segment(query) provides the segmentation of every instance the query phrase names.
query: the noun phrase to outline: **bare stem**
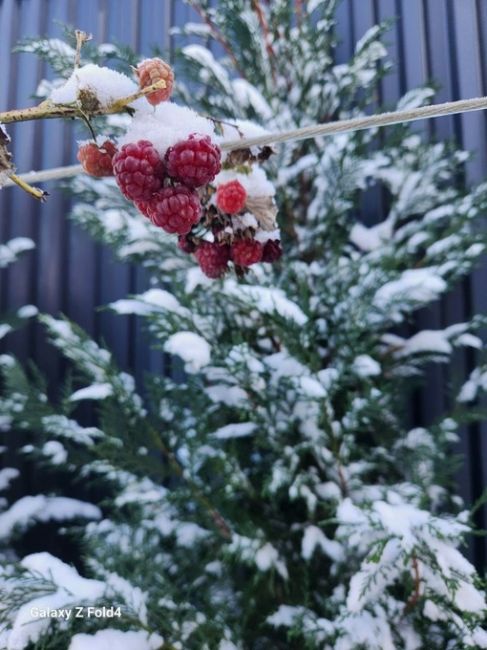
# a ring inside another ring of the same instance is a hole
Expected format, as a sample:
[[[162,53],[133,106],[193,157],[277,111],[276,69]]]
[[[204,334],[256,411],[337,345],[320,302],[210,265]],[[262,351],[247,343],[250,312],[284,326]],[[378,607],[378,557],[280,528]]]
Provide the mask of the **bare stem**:
[[[272,45],[268,24],[263,10],[258,0],[252,0],[251,5],[253,10],[256,14],[260,25],[271,70],[272,77],[274,82],[276,81],[275,65],[276,55]]]
[[[411,560],[412,564],[412,568],[413,578],[414,582],[413,591],[408,600],[405,606],[404,612],[405,614],[415,607],[420,597],[420,588],[421,584],[420,581],[419,564],[416,555],[413,555]]]
[[[74,65],[74,69],[80,68],[81,54],[81,50],[84,43],[92,39],[92,35],[89,34],[81,30],[75,30],[76,42],[76,51]]]
[[[159,81],[128,96],[117,100],[108,106],[91,109],[84,108],[77,103],[69,104],[55,104],[49,100],[47,100],[36,106],[23,109],[16,109],[0,113],[0,123],[6,124],[13,123],[36,120],[61,118],[65,119],[74,118],[85,119],[102,115],[108,115],[123,112],[132,102],[157,90],[165,88],[166,84],[164,80]]]
[[[244,71],[241,67],[230,44],[206,11],[194,0],[190,0],[189,4],[199,15],[209,28],[212,38],[222,46],[231,60],[236,70],[243,79],[248,79]]]
[[[9,177],[13,183],[14,183],[30,195],[37,199],[41,201],[45,200],[47,193],[39,188],[34,187],[30,185],[24,180],[12,172]]]
[[[226,541],[231,541],[232,537],[232,530],[219,511],[213,506],[209,500],[190,479],[187,475],[174,453],[166,447],[155,430],[151,428],[152,437],[156,447],[167,460],[177,476],[186,482],[194,498],[207,512],[220,536]]]

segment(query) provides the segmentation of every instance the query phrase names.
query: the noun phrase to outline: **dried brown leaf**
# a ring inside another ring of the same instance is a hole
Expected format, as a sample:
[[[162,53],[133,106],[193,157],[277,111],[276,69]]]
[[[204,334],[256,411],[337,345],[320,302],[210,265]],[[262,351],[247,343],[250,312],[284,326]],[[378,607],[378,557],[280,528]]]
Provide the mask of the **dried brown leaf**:
[[[248,197],[246,204],[246,208],[255,216],[263,230],[268,231],[274,231],[277,227],[277,223],[276,219],[277,211],[277,207],[272,197],[268,196],[260,196],[258,197]]]

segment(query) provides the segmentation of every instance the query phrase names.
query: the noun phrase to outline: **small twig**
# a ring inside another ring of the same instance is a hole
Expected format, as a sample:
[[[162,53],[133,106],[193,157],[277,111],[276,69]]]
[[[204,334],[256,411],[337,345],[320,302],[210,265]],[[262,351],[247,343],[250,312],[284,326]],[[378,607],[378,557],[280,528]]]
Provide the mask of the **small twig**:
[[[22,178],[13,173],[9,173],[9,177],[12,182],[37,200],[44,201],[48,193],[38,188],[34,187],[30,185]]]
[[[342,494],[343,497],[346,497],[348,494],[348,487],[341,463],[338,459],[338,461],[337,470],[339,479],[340,487]]]
[[[166,88],[166,82],[161,79],[155,83],[140,90],[124,98],[117,100],[112,104],[109,107],[106,114],[112,114],[116,113],[121,112],[131,103],[140,98],[150,94],[156,90],[158,90]]]
[[[84,43],[92,39],[92,35],[85,32],[81,30],[75,30],[76,42],[76,51],[74,65],[75,70],[80,67],[81,57],[81,50]]]
[[[200,116],[212,122],[216,125],[225,125],[230,127],[234,129],[239,134],[240,138],[244,138],[244,134],[240,127],[236,124],[232,122],[218,118],[213,117],[205,114],[199,113]]]
[[[86,117],[94,117],[102,115],[108,115],[122,112],[127,109],[132,102],[157,90],[165,88],[166,84],[164,80],[159,81],[128,96],[115,101],[107,107],[100,107],[88,110],[80,106],[76,103],[70,104],[56,104],[49,100],[47,100],[36,106],[24,109],[16,109],[0,113],[0,123],[7,124],[41,119],[72,118],[86,119]]]
[[[211,19],[207,12],[206,12],[197,4],[193,0],[189,0],[189,5],[195,10],[210,29],[212,38],[222,46],[232,61],[235,68],[243,79],[247,79],[247,77],[240,65],[235,55],[231,46],[219,29]]]
[[[152,438],[157,449],[161,452],[177,475],[187,484],[196,501],[200,503],[208,513],[220,535],[226,541],[231,541],[232,537],[232,533],[231,529],[219,511],[213,506],[209,500],[187,476],[184,471],[184,469],[172,451],[170,451],[160,439],[158,434],[155,430],[151,428]]]
[[[96,135],[94,131],[93,127],[88,116],[85,114],[83,114],[82,118],[81,118],[86,125],[95,143],[96,143]]]
[[[413,591],[406,604],[404,610],[404,614],[405,614],[415,607],[420,597],[420,579],[418,559],[417,559],[416,555],[412,555],[412,566],[414,581],[414,586]]]
[[[263,10],[258,0],[251,0],[252,9],[253,9],[257,16],[260,24],[263,35],[266,50],[268,55],[273,81],[276,81],[275,63],[277,58],[271,42],[269,27]]]
[[[303,12],[303,0],[295,0],[296,13],[297,21],[298,28],[300,28],[302,24]]]
[[[40,171],[34,171],[23,174],[19,180],[29,183],[35,183],[44,182],[77,176],[83,172],[82,166],[77,164]],[[16,185],[10,175],[10,179],[2,187],[7,187]]]

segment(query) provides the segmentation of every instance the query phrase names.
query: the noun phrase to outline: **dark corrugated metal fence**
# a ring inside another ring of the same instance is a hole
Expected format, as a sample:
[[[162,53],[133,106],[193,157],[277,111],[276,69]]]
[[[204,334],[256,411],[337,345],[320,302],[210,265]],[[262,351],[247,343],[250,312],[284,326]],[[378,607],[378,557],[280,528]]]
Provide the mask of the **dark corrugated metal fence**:
[[[42,206],[20,191],[10,189],[0,192],[0,243],[14,236],[30,236],[37,244],[36,251],[0,274],[0,312],[29,303],[55,315],[62,311],[90,332],[106,341],[124,368],[132,370],[139,378],[145,369],[162,370],[162,359],[145,348],[135,320],[96,311],[96,307],[146,287],[142,270],[117,263],[108,251],[93,243],[89,237],[65,218],[70,202],[60,191],[53,191],[48,202]],[[350,57],[356,40],[374,23],[387,19],[395,19],[386,40],[395,68],[383,81],[377,99],[378,105],[392,105],[405,91],[433,80],[439,84],[437,102],[487,94],[487,0],[343,0],[338,11],[338,27],[341,38],[336,57],[342,61]],[[170,48],[169,26],[198,17],[180,0],[0,0],[0,110],[28,105],[30,95],[48,71],[31,55],[10,53],[19,38],[39,35],[62,36],[62,24],[70,24],[92,33],[97,42],[119,41],[149,56],[153,45],[165,50]],[[27,123],[10,128],[16,165],[20,171],[53,167],[76,161],[72,126],[54,121],[43,123]],[[467,180],[474,183],[487,177],[487,115],[486,111],[417,123],[413,128],[435,139],[454,139],[476,154],[467,167]],[[465,319],[474,312],[487,313],[487,266],[483,267],[446,299],[419,314],[418,327],[438,328]],[[486,427],[473,427],[464,433],[460,449],[467,459],[460,480],[462,493],[469,502],[481,493],[487,468]],[[53,355],[35,324],[9,338],[8,349],[24,359],[33,358],[55,386],[63,372],[62,360]],[[429,422],[445,407],[445,371],[435,368],[428,373],[427,389],[417,394],[413,407],[415,423]],[[380,200],[375,196],[364,205],[365,217],[372,223],[380,212]],[[478,539],[474,549],[478,563],[485,566],[485,545]],[[473,360],[467,353],[457,361],[466,372]],[[481,512],[477,524],[486,524]]]

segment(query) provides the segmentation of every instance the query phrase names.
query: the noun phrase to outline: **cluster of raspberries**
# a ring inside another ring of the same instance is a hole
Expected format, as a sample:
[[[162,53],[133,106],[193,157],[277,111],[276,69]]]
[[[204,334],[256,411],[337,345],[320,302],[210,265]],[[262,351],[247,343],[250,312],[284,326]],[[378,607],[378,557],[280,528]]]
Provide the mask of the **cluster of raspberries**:
[[[209,186],[221,169],[221,155],[219,147],[212,142],[209,136],[193,134],[168,149],[163,159],[150,141],[144,140],[123,145],[119,151],[109,139],[100,145],[92,141],[79,147],[78,158],[87,174],[99,177],[114,175],[122,194],[133,203],[141,213],[167,232],[179,235],[178,244],[180,249],[189,254],[194,254],[203,272],[210,278],[220,278],[227,272],[229,261],[233,261],[238,273],[242,274],[247,266],[263,261],[274,262],[282,255],[279,241],[273,239],[263,243],[253,238],[252,228],[238,234],[240,238],[228,237],[224,226],[231,221],[231,217],[244,211],[247,199],[247,192],[238,179],[221,184],[216,189],[215,201],[209,202],[213,191]],[[167,100],[171,94],[174,76],[170,67],[158,58],[141,62],[136,72],[142,89],[161,79],[165,80],[167,87],[146,95],[146,99],[154,105]],[[213,232],[213,241],[208,241],[195,234],[196,227],[200,230],[200,226]]]

